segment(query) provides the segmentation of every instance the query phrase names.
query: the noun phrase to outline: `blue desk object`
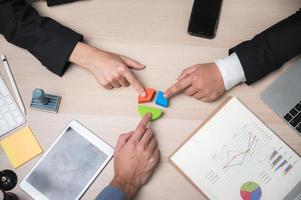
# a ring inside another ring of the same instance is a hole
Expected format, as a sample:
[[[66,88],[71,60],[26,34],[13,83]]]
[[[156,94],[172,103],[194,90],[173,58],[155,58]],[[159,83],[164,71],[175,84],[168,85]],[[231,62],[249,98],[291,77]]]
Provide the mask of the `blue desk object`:
[[[157,95],[155,103],[158,105],[162,106],[167,108],[169,105],[169,100],[164,97],[164,93],[161,91],[159,91]]]
[[[49,94],[45,94],[43,90],[41,89],[35,89],[33,92],[30,107],[34,109],[37,109],[42,111],[53,112],[57,113],[58,111],[61,100],[61,97],[59,96]]]

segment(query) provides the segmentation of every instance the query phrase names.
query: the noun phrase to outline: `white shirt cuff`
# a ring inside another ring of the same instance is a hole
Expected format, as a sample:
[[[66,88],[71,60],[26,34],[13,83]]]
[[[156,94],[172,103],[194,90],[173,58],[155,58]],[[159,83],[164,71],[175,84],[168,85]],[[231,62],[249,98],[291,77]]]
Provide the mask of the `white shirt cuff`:
[[[229,90],[236,85],[242,82],[245,82],[246,80],[243,68],[237,55],[235,54],[237,53],[232,53],[231,55],[219,60],[215,61],[215,63],[217,66],[222,76],[224,84],[226,90]]]

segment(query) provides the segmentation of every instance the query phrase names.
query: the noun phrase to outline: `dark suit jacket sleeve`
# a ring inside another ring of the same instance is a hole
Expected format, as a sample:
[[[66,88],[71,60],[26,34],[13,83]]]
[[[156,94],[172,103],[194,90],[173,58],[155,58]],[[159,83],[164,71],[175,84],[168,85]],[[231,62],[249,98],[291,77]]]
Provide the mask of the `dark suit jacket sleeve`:
[[[78,0],[46,0],[48,6],[53,6],[62,4],[69,3],[77,1]]]
[[[246,82],[248,85],[253,83],[265,76],[271,72],[276,70],[282,66],[285,62],[301,53],[301,8],[297,13],[272,26],[272,27],[257,35],[253,39],[244,42],[229,50],[230,54],[234,52],[237,54],[244,70],[246,78]]]
[[[82,40],[82,35],[77,33],[72,30],[49,18],[40,16],[37,11],[23,0],[0,0],[0,33],[3,34],[6,40],[16,45],[29,51],[45,66],[51,71],[57,75],[62,76],[70,63],[68,61],[73,50],[78,41]]]

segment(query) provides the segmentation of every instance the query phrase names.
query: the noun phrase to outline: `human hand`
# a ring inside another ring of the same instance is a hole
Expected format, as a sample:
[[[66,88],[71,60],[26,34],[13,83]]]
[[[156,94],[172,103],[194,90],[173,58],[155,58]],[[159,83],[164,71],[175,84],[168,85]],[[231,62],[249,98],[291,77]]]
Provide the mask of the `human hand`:
[[[215,63],[209,63],[207,64],[200,64],[194,65],[184,70],[181,74],[177,79],[177,82],[165,91],[165,97],[170,98],[176,94],[184,91],[186,95],[191,96],[199,100],[206,102],[210,102],[215,100],[218,98],[226,91],[224,85],[222,77],[220,72],[218,68]]]
[[[147,128],[147,126],[151,119],[151,114],[147,114],[140,122],[135,131],[123,134],[120,136],[115,149],[114,168],[115,174],[111,184],[112,185],[121,189],[126,193],[128,199],[132,198],[140,188],[142,186],[148,181],[153,171],[159,160],[159,150],[157,146],[157,141],[151,129]]]
[[[83,43],[79,42],[74,49],[70,57],[70,61],[80,66],[89,70],[100,84],[107,89],[111,89],[115,88],[126,87],[132,85],[139,95],[144,96],[146,95],[143,85],[139,82],[131,72],[130,68],[135,70],[144,69],[145,66],[131,59],[124,56],[101,50]]]

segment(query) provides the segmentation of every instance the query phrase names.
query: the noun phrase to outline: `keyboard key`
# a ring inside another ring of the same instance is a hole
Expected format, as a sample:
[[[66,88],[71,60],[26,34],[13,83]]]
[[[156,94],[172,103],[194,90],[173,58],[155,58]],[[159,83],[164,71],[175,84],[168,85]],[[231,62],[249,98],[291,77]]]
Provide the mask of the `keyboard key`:
[[[0,107],[4,106],[6,103],[4,100],[5,99],[0,99]]]
[[[5,98],[6,104],[12,104],[13,102],[12,98],[10,98],[9,96]]]
[[[9,110],[8,106],[2,106],[4,107],[0,107],[0,111],[3,113],[10,111]]]
[[[301,123],[299,123],[299,124],[296,128],[299,133],[301,133]]]
[[[16,110],[17,108],[15,104],[11,104],[9,105],[8,106],[9,110],[12,111]]]
[[[2,79],[0,82],[0,92],[2,96],[6,96],[10,94],[9,93],[6,86],[5,85]]]
[[[296,109],[292,108],[294,109],[292,109],[288,112],[293,116],[294,116],[298,113]]]
[[[15,120],[11,114],[12,113],[5,113],[4,115],[7,122],[10,127],[14,127],[16,125],[16,121]]]
[[[293,117],[288,113],[284,116],[284,119],[289,122]]]
[[[24,120],[21,114],[20,116],[15,118],[16,122],[19,124],[23,122],[24,122]]]
[[[1,129],[5,130],[5,131],[9,129],[9,127],[5,119],[3,118],[4,119],[0,120],[0,125]]]
[[[301,121],[301,111],[299,114],[290,121],[290,124],[294,127],[296,127]]]
[[[297,111],[301,111],[301,104],[299,102],[295,107],[295,108]]]
[[[21,115],[21,112],[18,110],[16,110],[12,112],[13,117],[15,118]]]

